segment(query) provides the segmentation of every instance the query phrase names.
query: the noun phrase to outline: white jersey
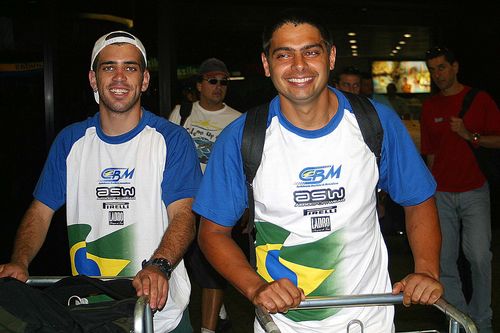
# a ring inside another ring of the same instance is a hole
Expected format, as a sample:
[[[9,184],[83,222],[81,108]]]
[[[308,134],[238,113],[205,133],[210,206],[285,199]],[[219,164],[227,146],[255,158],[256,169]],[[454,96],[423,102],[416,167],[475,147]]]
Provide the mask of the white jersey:
[[[379,227],[375,206],[375,192],[378,176],[376,159],[364,141],[354,114],[344,110],[333,131],[320,136],[305,137],[281,125],[279,117],[273,117],[267,130],[262,162],[255,177],[254,185],[255,215],[257,234],[256,246],[257,272],[268,282],[285,277],[304,290],[306,296],[354,295],[391,292],[391,286],[387,269],[388,262],[386,249]],[[359,307],[355,308],[290,311],[285,315],[274,316],[276,322],[285,324],[281,332],[300,332],[307,328],[308,332],[330,332],[344,332],[351,320],[358,319],[365,323],[365,332],[390,332],[392,327],[393,307]]]
[[[183,129],[147,111],[143,111],[140,123],[131,131],[123,135],[111,137],[104,134],[100,127],[98,114],[84,121],[66,127],[55,140],[34,193],[35,198],[55,210],[66,203],[72,275],[82,274],[93,276],[134,276],[141,268],[142,260],[149,259],[158,246],[169,223],[166,208],[170,203],[183,198],[194,197],[201,175],[192,141]],[[178,325],[189,301],[190,283],[182,260],[174,270],[169,281],[169,292],[166,307],[154,315],[155,332],[170,331]]]
[[[323,296],[356,295],[386,293],[391,291],[387,251],[378,223],[375,191],[377,185],[402,205],[417,205],[434,194],[435,183],[397,115],[385,106],[375,103],[384,132],[380,165],[364,141],[360,129],[347,99],[338,90],[334,89],[339,101],[339,106],[334,118],[322,129],[310,131],[297,128],[281,114],[279,97],[271,101],[262,160],[253,181],[255,212],[257,272],[266,282],[286,278],[305,291],[306,296]],[[193,207],[197,213],[214,222],[226,226],[234,225],[247,206],[247,193],[240,149],[244,123],[244,119],[238,119],[226,128],[217,141]],[[345,332],[350,321],[356,319],[362,321],[367,333],[392,332],[394,308],[390,306],[371,306],[336,309],[298,310],[272,316],[282,332]],[[352,327],[351,332],[359,332],[359,327]],[[256,332],[263,330],[256,324]]]
[[[192,110],[190,115],[186,120],[183,126],[188,132],[194,141],[196,146],[198,156],[203,173],[204,172],[212,151],[212,147],[222,130],[229,124],[241,115],[241,113],[226,105],[222,109],[215,111],[210,111],[203,108],[198,101],[192,104]],[[180,105],[177,105],[172,112],[169,118],[169,120],[179,125],[181,120],[180,113]]]

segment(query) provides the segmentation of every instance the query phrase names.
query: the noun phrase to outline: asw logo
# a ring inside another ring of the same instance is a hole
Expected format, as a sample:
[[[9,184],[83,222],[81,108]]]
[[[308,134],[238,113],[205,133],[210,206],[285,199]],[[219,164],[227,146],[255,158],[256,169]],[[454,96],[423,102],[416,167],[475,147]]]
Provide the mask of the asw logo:
[[[329,179],[338,178],[340,177],[341,169],[341,165],[336,168],[333,164],[328,166],[312,167],[305,168],[300,172],[299,177],[302,182],[297,185],[315,185],[320,184]]]
[[[130,180],[134,177],[133,176],[135,169],[130,170],[127,168],[105,168],[101,173],[101,179],[107,182],[117,182],[121,180],[126,179]]]

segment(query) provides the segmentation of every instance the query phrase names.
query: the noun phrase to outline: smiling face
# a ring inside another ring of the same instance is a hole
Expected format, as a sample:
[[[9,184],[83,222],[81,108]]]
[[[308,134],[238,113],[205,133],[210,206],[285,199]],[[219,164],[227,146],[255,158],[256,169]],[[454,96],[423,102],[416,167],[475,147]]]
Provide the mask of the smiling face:
[[[113,44],[105,47],[99,54],[97,60],[96,72],[92,71],[89,72],[89,79],[91,87],[99,92],[99,100],[100,110],[106,110],[111,112],[124,113],[133,110],[140,110],[140,97],[142,92],[146,91],[149,84],[149,73],[146,69],[143,73],[141,66],[141,59],[142,55],[136,47],[130,44],[125,43],[121,44]]]
[[[333,47],[329,50],[318,29],[310,24],[296,24],[287,23],[274,31],[271,40],[268,58],[263,52],[261,56],[266,76],[271,77],[274,85],[281,97],[293,104],[302,105],[315,101],[321,93],[327,93],[327,85],[329,73],[334,67],[335,59],[335,48]]]

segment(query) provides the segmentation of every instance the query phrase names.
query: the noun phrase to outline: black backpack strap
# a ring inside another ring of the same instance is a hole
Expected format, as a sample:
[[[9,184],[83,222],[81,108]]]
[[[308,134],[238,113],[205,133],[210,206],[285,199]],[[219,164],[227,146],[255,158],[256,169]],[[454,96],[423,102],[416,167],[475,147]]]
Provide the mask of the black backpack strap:
[[[181,117],[179,125],[182,126],[184,126],[184,124],[187,118],[191,115],[192,109],[193,104],[189,102],[184,102],[186,103],[181,103],[180,108],[180,117]]]
[[[377,161],[377,165],[379,165],[381,155],[383,135],[383,129],[378,114],[373,105],[367,97],[346,92],[342,92],[348,99],[361,131],[364,141],[375,156]]]
[[[475,97],[480,90],[476,88],[471,88],[464,97],[459,115],[459,118],[463,118],[466,112],[467,112]]]
[[[252,183],[262,159],[263,149],[265,140],[265,136],[269,111],[269,104],[263,104],[247,111],[243,133],[241,148],[244,172],[246,177],[246,183],[248,195],[248,222],[244,231],[249,234],[250,248],[250,262],[255,268],[255,254],[253,240],[254,242],[254,228],[255,208]]]

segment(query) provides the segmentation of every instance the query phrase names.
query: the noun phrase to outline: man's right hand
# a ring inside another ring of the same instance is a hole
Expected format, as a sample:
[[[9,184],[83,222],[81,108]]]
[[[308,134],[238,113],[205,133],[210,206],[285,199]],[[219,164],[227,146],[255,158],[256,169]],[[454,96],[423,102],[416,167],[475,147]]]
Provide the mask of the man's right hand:
[[[6,263],[8,264],[4,264],[0,265],[0,278],[7,277],[11,277],[19,280],[23,282],[26,282],[29,276],[28,269],[26,266],[20,264],[14,263]]]
[[[261,306],[271,313],[278,313],[276,312],[286,313],[291,308],[297,307],[301,301],[305,299],[305,295],[302,289],[296,287],[289,279],[283,278],[270,283],[266,283],[255,290],[254,295],[251,299],[252,303],[257,306]]]

